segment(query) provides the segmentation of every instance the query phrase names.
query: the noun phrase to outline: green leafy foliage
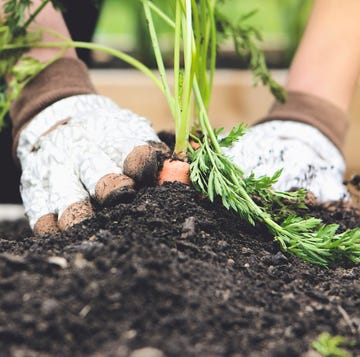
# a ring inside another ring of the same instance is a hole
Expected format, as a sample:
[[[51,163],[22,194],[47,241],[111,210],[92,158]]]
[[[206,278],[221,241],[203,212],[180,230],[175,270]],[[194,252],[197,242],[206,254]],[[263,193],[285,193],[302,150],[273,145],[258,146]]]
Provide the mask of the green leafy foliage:
[[[196,150],[191,150],[191,180],[197,189],[204,193],[212,201],[219,198],[224,206],[252,224],[263,222],[274,236],[275,241],[279,243],[283,251],[296,255],[311,263],[324,266],[347,259],[360,264],[360,229],[348,230],[338,234],[338,225],[334,224],[326,225],[319,219],[313,217],[305,218],[289,215],[288,204],[304,207],[303,199],[305,194],[303,190],[292,192],[281,192],[275,191],[271,188],[281,174],[280,170],[271,177],[265,176],[256,179],[253,174],[245,178],[243,172],[226,156],[215,149],[206,134],[204,139],[198,142],[201,146]],[[280,206],[285,204],[286,208],[280,215],[275,216],[272,212],[274,205]]]
[[[340,346],[350,346],[353,344],[342,336],[333,336],[327,332],[322,332],[318,337],[316,341],[312,342],[312,347],[317,351],[324,357],[350,357],[353,355],[349,352]]]
[[[24,30],[23,26],[25,17],[25,13],[29,8],[32,2],[31,0],[4,0],[2,6],[5,19],[3,23],[9,28],[9,32],[16,35]]]
[[[238,21],[234,24],[217,9],[215,16],[216,16],[216,24],[218,33],[224,38],[232,38],[236,51],[241,58],[248,59],[250,67],[252,71],[256,85],[259,81],[263,84],[269,86],[271,92],[278,101],[284,102],[286,97],[284,89],[273,79],[267,67],[265,57],[263,52],[260,49],[257,43],[263,39],[258,29],[251,25],[246,25],[246,20],[253,16],[257,11],[255,10],[240,17]]]
[[[0,92],[0,129],[5,125],[4,120],[6,114],[9,110],[12,101],[18,97],[21,91],[28,82],[46,66],[33,58],[24,57],[25,52],[41,39],[41,32],[28,32],[27,27],[49,0],[44,0],[42,4],[31,14],[29,19],[25,19],[25,13],[29,11],[32,1],[28,0],[7,0],[2,3],[3,18],[0,18]],[[9,80],[5,81],[6,77]]]
[[[285,221],[281,223],[281,229],[276,229],[275,238],[280,244],[284,250],[296,255],[309,262],[320,265],[325,266],[332,262],[338,262],[342,261],[346,258],[356,263],[360,263],[360,229],[351,230],[347,230],[341,233],[337,233],[339,226],[336,224],[324,225],[321,220],[313,217],[307,218],[302,218],[294,216],[289,216]]]
[[[240,124],[233,127],[230,132],[226,136],[219,140],[219,145],[222,147],[230,147],[233,143],[237,141],[245,134],[246,130],[246,125],[242,123],[240,123]],[[219,131],[215,132],[216,136],[219,137],[220,132],[223,132],[223,128]]]

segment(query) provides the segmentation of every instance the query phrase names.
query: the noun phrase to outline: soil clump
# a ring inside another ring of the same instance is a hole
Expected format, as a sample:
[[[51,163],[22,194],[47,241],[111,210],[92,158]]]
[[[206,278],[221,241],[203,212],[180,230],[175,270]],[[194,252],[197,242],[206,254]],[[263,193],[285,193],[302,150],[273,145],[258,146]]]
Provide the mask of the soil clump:
[[[217,203],[211,203],[188,186],[175,183],[141,189],[132,202],[98,210],[95,217],[76,226],[65,233],[39,238],[33,236],[25,221],[0,223],[0,354],[4,356],[276,356],[307,356],[311,350],[311,342],[322,332],[327,331],[334,335],[342,335],[355,344],[348,349],[355,355],[360,354],[360,267],[347,262],[326,269],[306,263],[298,258],[281,252],[269,233],[262,225],[252,226],[246,223]],[[334,207],[329,211],[315,205],[306,213],[320,217],[327,223],[340,223],[341,229],[360,227],[360,218],[355,211]]]

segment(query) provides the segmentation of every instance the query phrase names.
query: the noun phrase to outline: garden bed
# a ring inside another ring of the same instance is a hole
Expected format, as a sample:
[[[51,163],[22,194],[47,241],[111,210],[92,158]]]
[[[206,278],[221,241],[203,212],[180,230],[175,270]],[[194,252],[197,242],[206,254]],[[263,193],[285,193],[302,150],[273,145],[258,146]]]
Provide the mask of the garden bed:
[[[33,237],[25,221],[0,223],[0,348],[2,356],[129,356],[140,356],[133,351],[148,347],[157,348],[142,350],[144,356],[304,356],[311,352],[311,342],[324,331],[343,336],[355,343],[349,350],[357,356],[360,352],[360,267],[346,262],[327,269],[312,265],[281,252],[269,233],[261,226],[252,227],[216,203],[211,204],[191,188],[180,184],[167,184],[140,190],[133,202],[97,211],[96,216],[66,233],[41,239]],[[337,222],[344,228],[360,227],[360,218],[355,211],[333,206],[329,211],[315,205],[307,212],[323,218],[325,222]]]

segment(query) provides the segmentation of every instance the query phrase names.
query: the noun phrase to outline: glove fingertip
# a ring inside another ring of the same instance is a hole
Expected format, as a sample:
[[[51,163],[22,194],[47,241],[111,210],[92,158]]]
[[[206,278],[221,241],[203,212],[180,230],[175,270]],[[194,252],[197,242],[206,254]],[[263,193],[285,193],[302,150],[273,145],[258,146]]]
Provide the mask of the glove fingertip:
[[[39,218],[35,224],[33,230],[34,234],[41,237],[46,235],[50,235],[59,233],[60,229],[57,222],[57,217],[54,213],[49,213]]]
[[[125,175],[131,178],[135,181],[137,185],[142,186],[151,186],[156,185],[157,181],[158,174],[159,168],[159,158],[162,156],[166,156],[169,152],[169,148],[163,143],[153,143],[149,145],[143,145],[135,147],[128,155],[124,161],[123,172]]]
[[[100,179],[96,185],[95,192],[95,197],[99,203],[105,206],[111,206],[116,204],[122,202],[122,203],[129,202],[134,198],[136,193],[134,189],[135,183],[133,179],[124,175],[118,174],[108,174]]]
[[[76,224],[81,223],[81,222],[94,216],[94,211],[91,204],[88,200],[83,201],[75,202],[65,209],[58,221],[58,225],[61,231],[65,231],[70,228]]]

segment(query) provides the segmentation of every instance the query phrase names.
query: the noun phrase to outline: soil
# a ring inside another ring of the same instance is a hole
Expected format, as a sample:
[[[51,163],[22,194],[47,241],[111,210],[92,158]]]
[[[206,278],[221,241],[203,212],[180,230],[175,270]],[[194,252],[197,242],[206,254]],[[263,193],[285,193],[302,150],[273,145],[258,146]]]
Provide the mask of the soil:
[[[40,239],[33,237],[25,221],[0,223],[0,356],[133,356],[314,356],[310,344],[323,331],[343,336],[354,343],[348,349],[354,356],[360,354],[360,267],[345,261],[327,269],[308,264],[296,257],[282,253],[268,232],[261,225],[253,227],[241,220],[218,204],[210,203],[191,188],[181,184],[165,184],[164,186],[141,189],[132,202],[98,210],[96,216],[65,233]],[[307,213],[322,217],[327,222],[338,222],[342,229],[360,227],[360,218],[355,211],[338,208],[327,210],[314,206]]]

